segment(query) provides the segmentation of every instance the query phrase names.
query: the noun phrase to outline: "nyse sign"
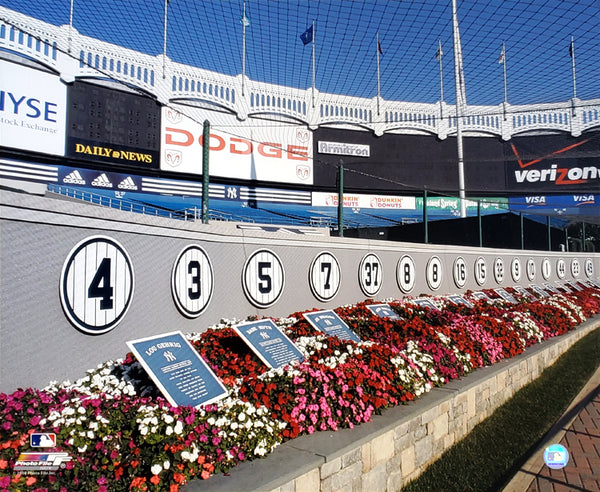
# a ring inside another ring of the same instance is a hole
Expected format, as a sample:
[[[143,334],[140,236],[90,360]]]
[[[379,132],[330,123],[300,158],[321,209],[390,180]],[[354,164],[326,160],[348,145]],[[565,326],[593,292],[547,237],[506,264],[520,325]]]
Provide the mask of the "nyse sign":
[[[210,152],[210,175],[229,178],[303,184],[313,184],[312,159],[312,136],[309,130],[298,126],[279,124],[266,125],[264,121],[258,120],[251,123],[241,123],[232,116],[212,113],[206,110],[202,116],[212,122],[216,118],[217,124],[212,124],[208,144]],[[197,117],[190,118],[170,108],[163,108],[162,123],[162,138],[161,169],[165,170],[195,174],[202,174],[202,163],[203,129]]]
[[[0,145],[3,146],[64,156],[65,144],[66,104],[66,87],[57,76],[10,62],[0,61]]]

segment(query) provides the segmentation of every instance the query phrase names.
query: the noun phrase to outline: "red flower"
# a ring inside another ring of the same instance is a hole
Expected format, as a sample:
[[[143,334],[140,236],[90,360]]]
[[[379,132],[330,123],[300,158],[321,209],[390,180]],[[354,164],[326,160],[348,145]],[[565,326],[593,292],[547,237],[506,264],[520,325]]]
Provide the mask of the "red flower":
[[[183,484],[185,481],[185,477],[183,474],[179,473],[175,473],[173,474],[173,478],[177,484]]]
[[[129,489],[142,488],[143,488],[144,491],[147,487],[145,485],[146,477],[135,477],[132,481],[130,485]]]

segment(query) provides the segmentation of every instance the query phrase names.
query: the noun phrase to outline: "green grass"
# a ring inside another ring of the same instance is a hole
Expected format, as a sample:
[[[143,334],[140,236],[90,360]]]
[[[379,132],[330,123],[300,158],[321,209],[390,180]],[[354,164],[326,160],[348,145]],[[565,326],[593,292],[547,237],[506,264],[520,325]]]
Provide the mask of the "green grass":
[[[519,391],[463,439],[447,451],[418,478],[404,487],[402,491],[494,491],[501,490],[528,458],[544,435],[561,416],[600,364],[600,329],[596,329],[576,343],[537,379]]]

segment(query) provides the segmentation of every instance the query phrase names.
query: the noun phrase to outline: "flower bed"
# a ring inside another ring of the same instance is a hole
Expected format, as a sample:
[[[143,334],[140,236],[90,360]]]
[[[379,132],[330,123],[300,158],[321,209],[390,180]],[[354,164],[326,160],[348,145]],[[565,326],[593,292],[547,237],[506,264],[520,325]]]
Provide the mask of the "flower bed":
[[[520,302],[515,305],[499,299],[488,302],[471,300],[475,307],[456,306],[445,298],[430,298],[441,310],[419,308],[408,299],[389,301],[390,306],[404,319],[397,321],[375,317],[363,303],[335,310],[363,341],[358,344],[321,335],[298,313],[275,321],[304,353],[305,361],[286,368],[268,370],[231,328],[237,321],[224,322],[201,333],[187,336],[230,391],[228,398],[201,408],[171,407],[130,353],[123,360],[106,362],[76,382],[52,383],[42,390],[28,389],[0,395],[0,489],[41,490],[176,490],[187,481],[197,478],[208,479],[212,473],[225,473],[242,461],[264,456],[282,442],[302,434],[351,427],[366,421],[387,407],[408,402],[438,386],[481,367],[518,354],[532,344],[569,331],[600,310],[600,290],[588,288],[579,292],[532,301],[511,292]],[[47,475],[22,475],[12,470],[21,452],[30,451],[28,443],[31,432],[51,432],[57,435],[56,449],[73,457],[62,470]]]

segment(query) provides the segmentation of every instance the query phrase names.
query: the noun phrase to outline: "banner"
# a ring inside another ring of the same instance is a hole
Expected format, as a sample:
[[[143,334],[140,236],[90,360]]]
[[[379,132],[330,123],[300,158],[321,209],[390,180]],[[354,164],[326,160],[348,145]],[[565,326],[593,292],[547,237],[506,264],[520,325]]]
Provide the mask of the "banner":
[[[315,140],[314,151],[318,158],[315,167],[315,184],[332,188],[336,186],[337,169],[341,160],[344,167],[344,185],[346,189],[358,192],[390,192],[396,194],[419,192],[426,188],[447,194],[458,193],[457,143],[455,138],[440,140],[432,135],[415,135],[387,133],[379,137],[368,131],[350,130],[323,127],[316,129],[313,136]],[[501,141],[492,137],[464,138],[465,178],[467,189],[473,192],[497,193],[499,186],[504,189],[505,175]]]
[[[398,196],[373,195],[361,194],[350,194],[344,193],[343,199],[344,201],[344,207],[355,208],[388,209],[416,210],[416,201],[415,197],[405,196],[404,197]],[[312,192],[312,205],[324,207],[338,207],[338,196],[336,193],[316,192]]]
[[[468,212],[476,213],[479,202],[481,213],[497,213],[509,210],[508,198],[504,197],[496,197],[494,198],[475,198],[466,200],[466,207]],[[450,213],[457,216],[460,214],[460,199],[455,197],[427,197],[427,208],[430,213]],[[423,197],[416,197],[417,209],[423,210]]]
[[[522,191],[548,193],[563,193],[567,191],[577,191],[581,193],[592,193],[600,188],[600,131],[586,133],[576,139],[566,134],[548,136],[516,137],[504,144],[504,154],[506,166],[506,181],[507,189]]]
[[[200,109],[180,106],[176,108],[164,107],[162,111],[161,170],[202,175],[202,165],[203,121],[210,121],[209,166],[211,176],[237,179],[247,181],[272,182],[313,185],[313,152],[312,133],[307,127],[280,122],[254,118],[241,122],[233,115]]]
[[[67,155],[84,160],[146,168],[159,169],[160,107],[157,102],[148,97],[80,81],[76,81],[69,89],[68,94],[69,107],[67,121]]]
[[[65,151],[66,97],[66,86],[62,83],[57,75],[26,67],[18,64],[0,60],[0,146],[63,156]]]
[[[441,141],[432,135],[384,134],[380,138],[369,132],[319,127],[314,133],[315,151],[318,155],[318,162],[315,166],[315,185],[335,188],[337,169],[341,160],[344,167],[344,187],[353,191],[380,191],[421,192],[426,186],[429,191],[450,195],[458,193],[457,145],[454,136]],[[505,142],[498,137],[480,137],[468,136],[463,139],[466,189],[468,195],[533,194],[597,193],[600,186],[600,131],[589,131],[576,138],[565,133],[549,135],[517,136]],[[324,153],[321,148],[322,142],[337,142],[336,155]],[[358,149],[369,147],[369,158],[360,156]]]
[[[537,195],[518,197],[511,197],[510,202],[510,206],[511,210],[518,210],[522,211],[543,208],[560,209],[565,207],[569,208],[578,207],[598,207],[600,204],[600,195],[588,194],[577,194],[573,195]]]

